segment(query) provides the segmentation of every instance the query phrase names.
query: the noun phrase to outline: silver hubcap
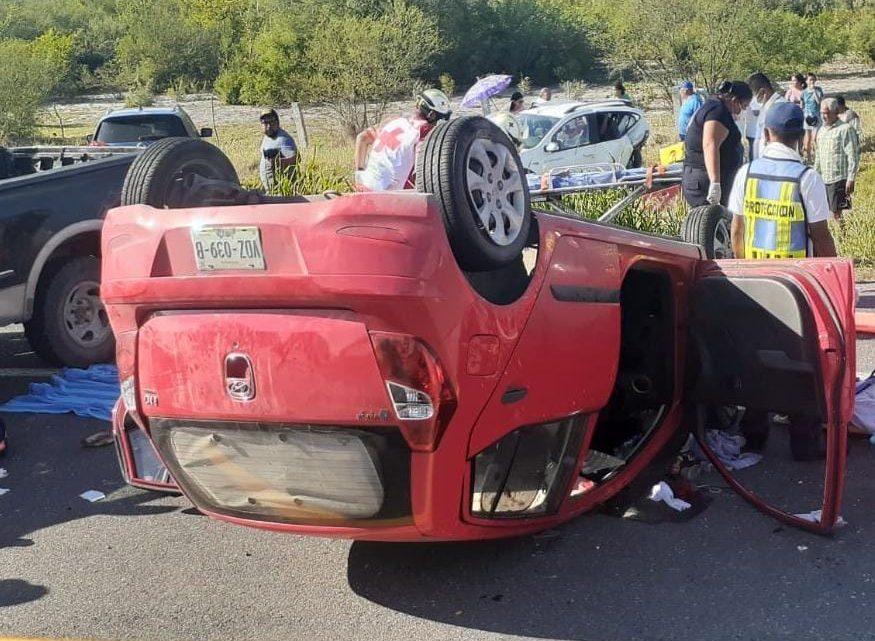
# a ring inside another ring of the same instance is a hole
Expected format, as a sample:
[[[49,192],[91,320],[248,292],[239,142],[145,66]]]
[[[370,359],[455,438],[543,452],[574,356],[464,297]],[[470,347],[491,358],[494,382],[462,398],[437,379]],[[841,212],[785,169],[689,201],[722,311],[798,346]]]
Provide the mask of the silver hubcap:
[[[468,151],[466,165],[467,189],[470,201],[475,210],[478,224],[495,244],[505,246],[514,242],[520,233],[525,215],[525,195],[520,171],[511,153],[504,145],[486,139],[478,138],[473,141]]]
[[[733,258],[733,254],[731,244],[731,236],[728,223],[724,220],[720,220],[715,227],[713,247],[714,247],[714,255],[715,259]]]
[[[99,283],[90,281],[81,283],[71,290],[65,301],[63,312],[63,320],[68,333],[75,343],[83,347],[89,348],[105,340],[111,331],[106,311],[99,297]]]

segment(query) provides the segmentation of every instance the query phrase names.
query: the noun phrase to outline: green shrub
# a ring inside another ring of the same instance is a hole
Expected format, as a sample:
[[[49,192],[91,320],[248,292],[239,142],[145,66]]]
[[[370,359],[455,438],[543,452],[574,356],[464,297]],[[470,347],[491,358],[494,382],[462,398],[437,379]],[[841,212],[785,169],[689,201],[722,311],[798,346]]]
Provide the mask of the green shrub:
[[[456,89],[455,81],[451,75],[447,73],[442,73],[439,77],[439,82],[441,90],[448,96],[451,97],[455,94],[455,87]]]
[[[397,1],[390,11],[379,17],[330,16],[309,41],[306,52],[308,75],[305,81],[306,95],[312,100],[323,102],[340,122],[347,133],[354,134],[379,120],[387,103],[396,97],[410,94],[418,77],[428,70],[432,58],[443,48],[435,21],[419,9]]]
[[[860,12],[855,18],[854,16],[853,25],[850,30],[850,40],[853,51],[870,62],[875,62],[875,9],[868,9]]]
[[[116,50],[117,61],[123,78],[128,86],[142,86],[154,92],[162,92],[181,79],[195,85],[206,83],[212,84],[218,75],[220,45],[218,32],[190,21],[184,5],[176,0],[151,0],[147,2],[122,2],[119,19],[125,30],[118,42]]]
[[[611,223],[615,225],[639,231],[669,236],[679,236],[681,224],[687,213],[687,208],[682,198],[678,198],[674,206],[665,207],[659,206],[653,201],[638,198],[630,203]],[[564,196],[561,200],[562,207],[583,218],[596,220],[630,192],[626,189],[597,190]]]
[[[128,108],[145,107],[151,107],[154,103],[153,94],[144,87],[138,87],[129,91],[124,94],[124,106]]]
[[[587,88],[587,83],[581,80],[570,80],[562,83],[562,90],[566,97],[573,100],[577,100],[582,99]]]
[[[0,66],[0,142],[8,144],[28,140],[36,131],[37,120],[41,106],[49,97],[55,77],[52,67],[46,64],[35,52],[31,44],[20,40],[0,40],[0,60],[7,61]]]

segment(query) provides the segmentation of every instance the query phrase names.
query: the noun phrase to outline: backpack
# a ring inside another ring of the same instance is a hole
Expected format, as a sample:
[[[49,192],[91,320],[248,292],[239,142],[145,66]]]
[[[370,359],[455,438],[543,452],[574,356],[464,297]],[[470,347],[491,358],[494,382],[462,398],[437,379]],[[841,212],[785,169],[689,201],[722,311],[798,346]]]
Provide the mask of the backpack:
[[[875,434],[875,370],[868,378],[858,382],[856,386],[854,411],[852,421],[855,425],[864,430],[870,434]]]

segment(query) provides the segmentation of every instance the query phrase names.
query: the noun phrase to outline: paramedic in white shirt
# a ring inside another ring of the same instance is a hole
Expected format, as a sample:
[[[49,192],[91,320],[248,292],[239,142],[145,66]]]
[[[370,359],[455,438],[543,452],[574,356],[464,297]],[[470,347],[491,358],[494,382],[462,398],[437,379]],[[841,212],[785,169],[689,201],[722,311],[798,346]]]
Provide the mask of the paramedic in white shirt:
[[[357,135],[355,150],[355,183],[357,191],[381,191],[411,189],[415,187],[415,178],[414,174],[416,155],[420,143],[441,119],[448,119],[451,113],[449,99],[441,90],[427,89],[417,96],[414,113],[385,121],[377,128],[371,127]]]

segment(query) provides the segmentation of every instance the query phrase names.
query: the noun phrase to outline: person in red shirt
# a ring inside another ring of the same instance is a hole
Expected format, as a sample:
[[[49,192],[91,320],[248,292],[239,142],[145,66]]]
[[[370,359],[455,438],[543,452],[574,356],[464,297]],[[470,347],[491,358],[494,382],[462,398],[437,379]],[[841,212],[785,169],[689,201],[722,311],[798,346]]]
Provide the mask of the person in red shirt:
[[[355,188],[360,191],[379,191],[411,189],[415,186],[415,160],[419,144],[441,119],[449,119],[451,111],[448,97],[439,89],[427,89],[417,96],[414,111],[411,115],[399,117],[385,121],[378,128],[371,127],[357,135],[355,151]]]

